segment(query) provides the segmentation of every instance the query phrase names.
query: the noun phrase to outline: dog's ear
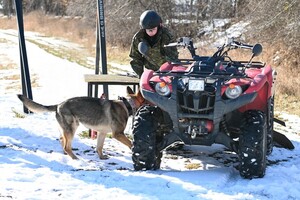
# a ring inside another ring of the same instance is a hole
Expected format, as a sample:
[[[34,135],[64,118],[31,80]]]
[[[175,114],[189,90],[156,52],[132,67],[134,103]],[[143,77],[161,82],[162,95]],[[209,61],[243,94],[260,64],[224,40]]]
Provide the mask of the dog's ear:
[[[105,93],[102,93],[101,97],[100,95],[100,99],[106,99],[106,97]]]
[[[134,93],[131,87],[127,86],[127,94],[134,94]]]

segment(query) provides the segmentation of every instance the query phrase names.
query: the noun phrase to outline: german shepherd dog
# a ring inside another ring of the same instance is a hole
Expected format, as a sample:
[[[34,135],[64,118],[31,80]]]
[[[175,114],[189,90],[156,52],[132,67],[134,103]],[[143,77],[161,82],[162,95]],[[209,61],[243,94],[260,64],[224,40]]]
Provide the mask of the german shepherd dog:
[[[132,142],[125,136],[124,131],[126,127],[129,116],[134,114],[134,111],[138,109],[145,101],[139,90],[135,95],[130,87],[127,87],[128,98],[122,97],[118,100],[109,100],[105,98],[79,97],[71,98],[59,104],[55,105],[46,106],[33,101],[19,94],[18,97],[29,110],[35,113],[51,112],[55,112],[57,121],[61,129],[62,134],[60,138],[61,144],[64,151],[67,154],[73,159],[78,159],[72,151],[72,140],[76,131],[80,123],[86,127],[97,131],[97,145],[96,150],[100,159],[106,159],[109,157],[103,154],[103,147],[105,139],[107,133],[112,132],[112,137],[116,139],[130,148],[132,147]]]

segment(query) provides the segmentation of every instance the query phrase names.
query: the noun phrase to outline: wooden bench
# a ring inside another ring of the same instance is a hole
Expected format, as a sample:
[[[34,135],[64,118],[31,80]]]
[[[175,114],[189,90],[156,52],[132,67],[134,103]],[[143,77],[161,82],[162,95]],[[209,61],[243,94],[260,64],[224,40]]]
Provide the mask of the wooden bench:
[[[133,86],[133,90],[136,91],[139,85],[139,79],[134,77],[120,75],[104,74],[85,74],[84,77],[85,82],[89,83],[88,84],[88,96],[93,97],[97,97],[98,94],[93,94],[93,90],[96,86],[98,88],[99,85],[105,86],[114,85],[126,85]],[[106,94],[107,96],[108,99],[108,94]]]

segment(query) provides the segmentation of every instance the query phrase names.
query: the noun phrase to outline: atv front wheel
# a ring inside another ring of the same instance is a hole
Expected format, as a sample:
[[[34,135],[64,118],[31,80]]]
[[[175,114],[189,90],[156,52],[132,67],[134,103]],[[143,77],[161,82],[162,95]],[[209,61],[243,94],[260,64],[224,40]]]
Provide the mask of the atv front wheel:
[[[255,110],[247,111],[244,115],[244,119],[241,130],[241,134],[239,140],[239,158],[240,162],[239,167],[240,175],[244,178],[249,178],[247,179],[256,178],[262,178],[265,174],[266,166],[267,144],[267,129],[266,118],[263,112]]]
[[[139,109],[135,116],[133,131],[133,144],[132,153],[133,151],[132,158],[135,171],[136,170],[155,170],[160,168],[162,153],[157,150],[157,146],[158,142],[162,139],[159,131],[159,127],[163,120],[163,116],[162,112],[158,107],[154,106],[144,106]]]

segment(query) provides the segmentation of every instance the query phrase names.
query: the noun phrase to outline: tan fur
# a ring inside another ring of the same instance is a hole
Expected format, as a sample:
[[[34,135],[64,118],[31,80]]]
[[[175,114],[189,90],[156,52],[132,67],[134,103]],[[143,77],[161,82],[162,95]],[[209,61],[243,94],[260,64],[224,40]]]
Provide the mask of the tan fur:
[[[60,139],[63,150],[67,154],[73,159],[78,159],[72,150],[72,141],[75,133],[80,123],[86,127],[97,131],[97,145],[96,150],[100,159],[106,159],[109,157],[103,154],[103,149],[104,143],[107,133],[111,132],[113,137],[131,149],[132,147],[132,142],[125,136],[124,131],[127,124],[128,117],[128,110],[123,101],[117,100],[109,100],[102,96],[100,99],[89,97],[77,97],[69,99],[57,105],[47,106],[37,103],[29,99],[22,95],[18,95],[18,97],[28,109],[34,112],[56,112],[56,118],[60,126],[62,134]],[[130,87],[127,87],[128,99],[132,108],[137,109],[146,102],[145,100],[139,91],[135,94]]]

